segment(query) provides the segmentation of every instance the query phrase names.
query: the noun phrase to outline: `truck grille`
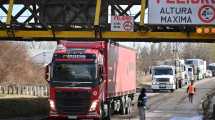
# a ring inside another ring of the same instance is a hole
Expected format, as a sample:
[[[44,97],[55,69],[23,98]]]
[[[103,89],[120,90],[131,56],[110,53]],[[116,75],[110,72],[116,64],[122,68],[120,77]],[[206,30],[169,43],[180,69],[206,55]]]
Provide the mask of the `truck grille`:
[[[169,82],[169,78],[159,78],[158,77],[157,82]]]
[[[72,115],[78,115],[87,114],[88,111],[90,106],[90,93],[88,92],[73,92],[75,91],[69,92],[61,91],[57,91],[56,94],[56,108],[58,112],[58,113],[62,113]]]

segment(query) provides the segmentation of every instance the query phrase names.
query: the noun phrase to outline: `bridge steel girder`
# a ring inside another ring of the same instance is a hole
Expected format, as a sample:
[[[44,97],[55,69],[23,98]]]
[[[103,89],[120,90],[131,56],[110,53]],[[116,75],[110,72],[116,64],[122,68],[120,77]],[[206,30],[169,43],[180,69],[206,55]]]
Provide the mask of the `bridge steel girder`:
[[[132,41],[153,42],[215,42],[215,36],[214,34],[202,35],[196,33],[176,32],[101,32],[101,36],[96,36],[95,31],[60,31],[54,32],[50,30],[44,31],[33,31],[25,30],[27,31],[19,30],[13,31],[7,32],[9,31],[0,30],[0,39],[3,40],[7,40],[5,39],[12,40],[24,40],[28,41],[29,40],[48,41],[69,40],[77,41],[84,40],[106,40],[125,41]]]
[[[46,29],[51,26],[55,29],[67,30],[76,29],[76,27],[81,27],[90,30],[94,28],[94,25],[95,21],[94,16],[98,16],[97,13],[100,13],[100,17],[98,22],[100,26],[107,31],[110,30],[110,24],[108,24],[108,6],[111,6],[112,15],[130,16],[127,12],[135,5],[141,5],[139,0],[100,0],[100,7],[96,5],[97,0],[4,0],[0,2],[0,10],[4,11],[5,14],[9,15],[10,12],[2,5],[9,5],[9,1],[14,1],[14,5],[23,5],[24,7],[19,10],[16,14],[12,16],[11,21],[7,21],[8,24],[10,22],[14,29],[22,29],[26,27],[27,26],[38,29],[38,28],[45,29]],[[18,22],[22,14],[27,11],[31,13],[31,15],[29,16],[24,16],[27,17],[25,21]],[[140,15],[140,9],[139,12],[134,15],[133,15],[136,20]],[[122,5],[127,5],[127,7],[122,9]],[[138,27],[138,23],[134,23],[136,24],[135,28],[137,29]],[[6,22],[5,24],[3,23],[5,25],[0,25],[0,27],[2,27],[6,26]],[[100,8],[99,11],[96,11],[97,8]],[[98,17],[96,17],[96,20],[98,20]]]
[[[54,29],[66,30],[70,30],[78,28],[84,28],[90,30],[94,29],[94,20],[97,13],[101,13],[100,14],[96,19],[100,21],[98,21],[99,25],[107,26],[108,22],[108,4],[107,0],[99,0],[100,4],[96,7],[97,0],[2,0],[4,1],[0,1],[0,10],[1,10],[7,15],[6,17],[10,18],[9,15],[10,16],[11,12],[10,11],[6,9],[4,5],[10,5],[11,7],[10,1],[14,1],[14,5],[20,5],[18,6],[22,9],[16,9],[17,13],[11,16],[11,19],[7,19],[7,23],[0,20],[2,24],[0,24],[0,28],[2,28],[6,26],[13,26],[13,29],[22,29],[26,28],[26,26],[37,29],[46,29],[51,26]],[[27,12],[31,14],[28,16],[24,16],[26,20],[23,20],[22,16],[24,12]],[[95,10],[99,7],[98,11]],[[1,15],[0,15],[1,18],[3,16]],[[22,19],[22,21],[19,20]],[[20,7],[23,6],[22,8]]]

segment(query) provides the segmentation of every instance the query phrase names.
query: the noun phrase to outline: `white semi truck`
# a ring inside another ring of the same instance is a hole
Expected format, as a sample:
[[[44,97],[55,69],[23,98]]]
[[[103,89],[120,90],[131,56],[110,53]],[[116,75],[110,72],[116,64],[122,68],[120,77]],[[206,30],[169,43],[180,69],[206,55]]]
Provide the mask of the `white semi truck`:
[[[188,65],[193,68],[194,76],[195,76],[195,80],[200,80],[205,78],[206,74],[206,69],[207,65],[206,67],[206,61],[205,61],[201,59],[186,59],[185,62],[186,65]]]
[[[160,66],[155,66],[153,67],[151,73],[152,71],[152,87],[151,85],[153,92],[155,92],[161,90],[171,90],[172,93],[176,88],[176,86],[177,80],[175,70],[176,72],[176,70],[174,66],[166,65],[158,65]]]
[[[175,75],[177,79],[175,80],[177,80],[176,83],[176,88],[180,88],[186,84],[187,79],[186,74],[187,74],[185,62],[183,59],[168,59],[170,60],[165,60],[159,63],[161,64],[158,65],[167,65],[174,66],[175,68]]]
[[[185,65],[186,71],[185,78],[186,84],[190,83],[193,79],[194,81],[194,77],[193,68],[187,65]]]

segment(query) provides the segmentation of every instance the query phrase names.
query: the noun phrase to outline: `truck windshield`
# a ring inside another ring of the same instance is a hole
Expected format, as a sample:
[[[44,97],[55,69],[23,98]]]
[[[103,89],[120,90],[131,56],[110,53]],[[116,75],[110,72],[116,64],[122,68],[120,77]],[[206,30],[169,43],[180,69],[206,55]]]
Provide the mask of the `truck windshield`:
[[[198,63],[198,60],[189,60],[185,61],[185,64],[190,65],[198,65],[199,61]]]
[[[53,81],[57,81],[74,82],[93,82],[96,78],[96,64],[94,63],[55,63],[53,67]]]
[[[192,61],[185,61],[185,64],[191,65],[195,63]]]
[[[154,69],[154,75],[173,75],[173,71],[174,70],[165,68],[161,68],[159,69]]]
[[[188,68],[188,71],[191,72],[192,72],[192,68]]]

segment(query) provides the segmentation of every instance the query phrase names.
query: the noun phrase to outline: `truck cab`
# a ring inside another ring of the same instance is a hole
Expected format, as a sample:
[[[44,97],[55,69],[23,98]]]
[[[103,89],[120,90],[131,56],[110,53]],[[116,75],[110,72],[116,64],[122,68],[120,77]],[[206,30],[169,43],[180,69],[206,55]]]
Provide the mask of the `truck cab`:
[[[186,59],[185,64],[188,65],[193,68],[194,76],[195,76],[194,79],[197,80],[201,80],[205,78],[206,72],[206,61],[205,61],[201,59]]]
[[[154,66],[152,70],[152,90],[155,92],[161,90],[171,90],[173,92],[176,88],[176,78],[175,67],[173,66],[165,65],[161,65],[159,66]]]
[[[187,84],[194,80],[194,77],[193,68],[187,65],[186,66],[186,72],[187,80]]]
[[[52,119],[94,119],[101,118],[103,112],[103,107],[101,107],[102,101],[105,101],[105,96],[104,92],[105,90],[104,83],[105,85],[103,74],[104,76],[104,69],[103,71],[104,65],[103,57],[104,50],[103,52],[104,47],[102,42],[86,43],[73,43],[62,42],[58,46],[53,56],[52,62],[51,62],[49,67],[50,79],[49,83],[50,87],[50,96],[49,100],[50,104],[50,111],[49,118]]]

